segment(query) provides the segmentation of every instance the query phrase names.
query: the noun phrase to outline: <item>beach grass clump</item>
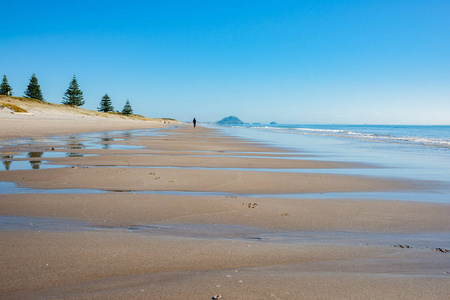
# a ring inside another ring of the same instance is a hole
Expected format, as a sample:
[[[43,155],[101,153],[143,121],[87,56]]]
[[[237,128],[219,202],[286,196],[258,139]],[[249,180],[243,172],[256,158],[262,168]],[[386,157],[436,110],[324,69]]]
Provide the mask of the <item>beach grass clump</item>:
[[[28,111],[18,106],[8,103],[2,103],[1,102],[0,107],[6,107],[12,110],[17,113],[28,113]]]
[[[13,99],[25,102],[34,102],[41,103],[47,105],[51,105],[54,103],[48,103],[48,102],[33,98],[20,97],[16,96],[12,96],[4,99]]]

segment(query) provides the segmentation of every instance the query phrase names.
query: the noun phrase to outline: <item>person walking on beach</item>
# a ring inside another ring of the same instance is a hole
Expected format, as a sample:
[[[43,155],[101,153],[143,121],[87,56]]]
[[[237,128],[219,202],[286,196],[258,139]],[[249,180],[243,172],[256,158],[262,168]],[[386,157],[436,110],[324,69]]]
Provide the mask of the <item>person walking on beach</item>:
[[[196,122],[197,122],[195,118],[193,119],[193,123],[194,129],[196,126]]]

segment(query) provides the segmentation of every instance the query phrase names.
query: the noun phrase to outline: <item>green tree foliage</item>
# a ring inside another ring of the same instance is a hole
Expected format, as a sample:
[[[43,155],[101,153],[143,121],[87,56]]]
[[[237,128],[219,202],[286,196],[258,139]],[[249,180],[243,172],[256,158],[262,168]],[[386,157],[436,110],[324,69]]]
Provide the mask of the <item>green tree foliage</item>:
[[[122,114],[127,115],[129,115],[133,113],[133,111],[130,104],[128,98],[127,101],[122,111]]]
[[[8,83],[6,76],[4,74],[2,83],[0,87],[0,95],[12,95],[12,88]]]
[[[27,89],[26,89],[24,97],[28,98],[32,98],[44,101],[40,87],[40,86],[36,77],[35,74],[33,74],[28,85]]]
[[[63,99],[62,103],[66,105],[71,105],[82,106],[85,102],[83,99],[83,93],[79,88],[75,75],[74,75],[72,80],[70,84],[63,97]]]
[[[100,103],[100,107],[98,107],[98,111],[105,112],[114,112],[114,108],[112,105],[112,103],[110,98],[106,93],[102,98]]]

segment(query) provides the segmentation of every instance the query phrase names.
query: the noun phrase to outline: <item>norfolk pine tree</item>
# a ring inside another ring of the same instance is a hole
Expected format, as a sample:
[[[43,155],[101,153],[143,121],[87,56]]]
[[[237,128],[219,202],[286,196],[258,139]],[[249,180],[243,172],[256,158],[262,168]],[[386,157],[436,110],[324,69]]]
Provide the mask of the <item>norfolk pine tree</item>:
[[[130,104],[128,98],[127,101],[122,111],[122,114],[127,115],[132,114],[133,112],[133,111]]]
[[[83,93],[79,88],[75,75],[74,75],[72,80],[70,84],[63,97],[62,105],[63,104],[68,105],[72,105],[81,106],[85,103],[83,99]]]
[[[114,112],[114,108],[112,105],[112,103],[110,98],[106,93],[102,98],[100,103],[100,107],[98,107],[98,111],[105,112]]]
[[[30,83],[29,83],[26,91],[24,97],[28,98],[32,98],[44,101],[40,87],[40,86],[38,83],[38,81],[34,73],[30,79]]]
[[[12,88],[8,83],[6,76],[4,74],[2,83],[0,87],[0,95],[3,95],[12,96]]]

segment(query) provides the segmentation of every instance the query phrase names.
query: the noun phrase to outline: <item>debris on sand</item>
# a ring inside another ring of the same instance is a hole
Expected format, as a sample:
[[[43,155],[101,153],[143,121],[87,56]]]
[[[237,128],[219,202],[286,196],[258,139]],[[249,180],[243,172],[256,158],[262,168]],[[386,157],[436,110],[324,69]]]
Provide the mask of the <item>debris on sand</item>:
[[[449,252],[450,252],[450,250],[449,249],[441,248],[434,248],[434,250],[445,254]]]
[[[409,245],[398,244],[393,246],[396,247],[404,249],[408,249],[413,248],[413,247]]]

